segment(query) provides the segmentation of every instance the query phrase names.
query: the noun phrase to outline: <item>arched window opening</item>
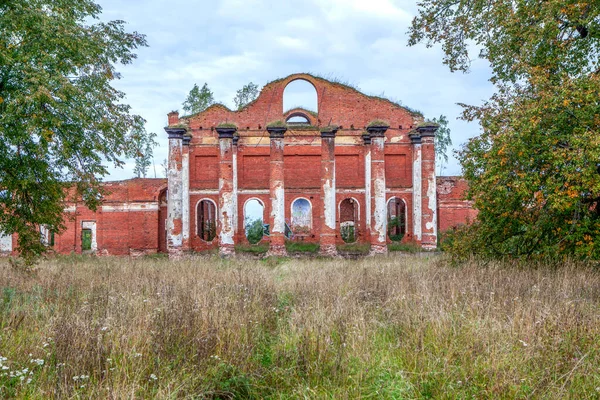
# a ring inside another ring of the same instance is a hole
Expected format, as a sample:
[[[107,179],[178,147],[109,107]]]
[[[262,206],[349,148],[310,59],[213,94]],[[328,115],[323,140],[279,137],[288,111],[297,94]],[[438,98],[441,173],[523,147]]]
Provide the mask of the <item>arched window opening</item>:
[[[398,242],[402,240],[406,232],[406,207],[404,201],[395,197],[389,200],[387,210],[388,232],[388,236],[391,241]]]
[[[310,121],[307,116],[305,116],[301,114],[297,114],[290,116],[285,122],[289,125],[310,125]]]
[[[203,240],[209,242],[213,240],[216,236],[216,206],[212,201],[208,200],[202,200],[198,203],[197,210],[197,235]]]
[[[354,243],[357,239],[358,205],[356,201],[352,198],[348,198],[343,200],[340,204],[340,211],[339,215],[340,221],[340,235],[342,239],[345,243]]]
[[[310,234],[312,226],[312,213],[311,206],[310,202],[306,199],[302,198],[297,198],[292,204],[292,208],[291,212],[292,218],[291,220],[292,224],[291,230],[294,235],[305,236]]]
[[[295,80],[289,83],[284,90],[283,97],[283,113],[294,108],[300,108],[311,111],[318,112],[318,107],[317,92],[314,86],[310,82],[300,79],[299,80]]]
[[[244,227],[247,240],[252,244],[257,244],[264,237],[264,206],[262,202],[257,199],[249,199],[244,206]]]

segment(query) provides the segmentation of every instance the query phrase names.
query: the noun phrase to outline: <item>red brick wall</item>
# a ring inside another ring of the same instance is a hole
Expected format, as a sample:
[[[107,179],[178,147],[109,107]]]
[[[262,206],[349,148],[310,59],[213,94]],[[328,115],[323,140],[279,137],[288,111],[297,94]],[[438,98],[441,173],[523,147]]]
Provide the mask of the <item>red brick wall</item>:
[[[166,179],[133,179],[122,181],[105,183],[104,187],[108,192],[102,205],[96,212],[91,211],[81,203],[69,203],[64,222],[66,230],[55,236],[55,251],[60,253],[81,252],[81,241],[82,223],[88,221],[96,223],[97,254],[124,255],[156,252],[159,248],[159,206],[158,198],[161,192],[166,186]]]
[[[438,220],[439,232],[441,233],[453,227],[474,221],[477,215],[477,211],[472,206],[472,202],[465,200],[465,195],[468,185],[466,181],[460,177],[452,176],[447,177],[437,177]]]

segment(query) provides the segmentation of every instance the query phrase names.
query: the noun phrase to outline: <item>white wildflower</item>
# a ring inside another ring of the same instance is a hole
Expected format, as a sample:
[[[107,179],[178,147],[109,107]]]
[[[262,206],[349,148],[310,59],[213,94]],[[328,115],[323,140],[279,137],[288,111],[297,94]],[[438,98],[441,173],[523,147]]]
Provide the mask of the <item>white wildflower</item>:
[[[155,374],[151,374],[150,376],[150,380],[154,380],[154,381],[158,379],[156,375]]]

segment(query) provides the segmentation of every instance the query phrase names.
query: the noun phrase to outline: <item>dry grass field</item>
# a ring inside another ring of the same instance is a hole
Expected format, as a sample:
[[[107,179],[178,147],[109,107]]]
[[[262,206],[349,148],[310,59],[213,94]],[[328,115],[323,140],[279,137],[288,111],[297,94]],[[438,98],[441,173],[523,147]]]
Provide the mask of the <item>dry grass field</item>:
[[[33,273],[22,272],[0,260],[0,397],[45,399],[208,398],[448,398],[600,398],[600,270],[585,266],[565,265],[553,268],[539,264],[523,268],[501,264],[449,266],[438,258],[397,255],[357,260],[247,259],[222,260],[214,256],[174,262],[158,258],[147,259],[64,257],[43,261]]]

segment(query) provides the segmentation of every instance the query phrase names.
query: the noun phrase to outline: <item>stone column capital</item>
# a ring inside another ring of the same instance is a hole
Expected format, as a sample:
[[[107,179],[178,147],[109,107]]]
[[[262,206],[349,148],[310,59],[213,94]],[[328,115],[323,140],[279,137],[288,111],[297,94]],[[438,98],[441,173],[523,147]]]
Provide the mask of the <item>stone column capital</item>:
[[[183,135],[182,142],[183,146],[189,146],[192,138],[192,135],[190,133],[186,133]]]
[[[368,128],[367,126],[367,131],[369,134],[371,138],[385,137],[384,136],[384,135],[388,128],[388,126],[369,126]]]
[[[337,132],[339,128],[336,126],[327,126],[322,128],[321,127],[320,134],[321,134],[321,138],[335,138]]]
[[[408,134],[408,135],[411,141],[411,144],[421,144],[421,134],[418,132],[412,132]]]
[[[439,125],[435,123],[431,122],[425,122],[420,124],[419,124],[416,129],[416,130],[420,135],[422,138],[429,137],[435,137],[435,134],[439,127]]]
[[[233,127],[217,127],[214,129],[216,129],[218,136],[219,139],[233,139],[234,135],[237,131],[237,128]]]
[[[273,139],[283,138],[286,131],[287,131],[287,127],[284,127],[274,126],[272,127],[267,127],[267,130],[269,133],[270,138]]]
[[[183,139],[183,135],[187,132],[186,128],[180,127],[166,127],[164,128],[168,135],[169,140],[170,139]]]
[[[361,136],[363,140],[364,145],[370,145],[371,143],[371,137],[369,133],[363,133]]]

